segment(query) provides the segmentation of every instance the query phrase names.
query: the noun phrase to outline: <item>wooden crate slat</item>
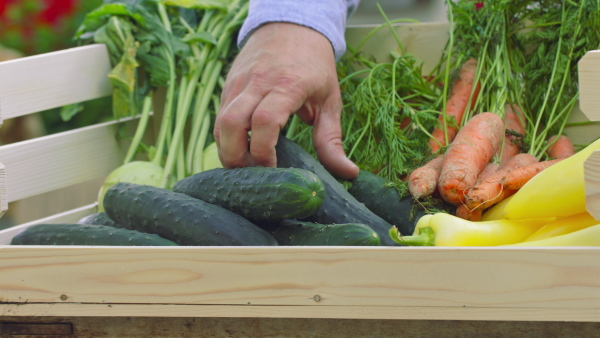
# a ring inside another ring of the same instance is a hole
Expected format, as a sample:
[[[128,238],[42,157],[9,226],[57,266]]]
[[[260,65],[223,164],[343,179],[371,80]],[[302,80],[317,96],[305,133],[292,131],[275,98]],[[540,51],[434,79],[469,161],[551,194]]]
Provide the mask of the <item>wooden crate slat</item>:
[[[0,165],[0,218],[7,211],[8,207],[7,185],[6,182],[6,172],[5,167],[1,162]]]
[[[332,306],[322,305],[306,306],[200,305],[154,304],[117,304],[105,303],[97,304],[57,303],[0,303],[0,316],[6,316],[16,320],[26,317],[60,316],[69,317],[102,317],[126,320],[142,317],[169,318],[301,318],[348,319],[389,320],[398,319],[402,320],[479,321],[488,321],[488,324],[481,323],[482,329],[487,325],[494,325],[490,321],[538,322],[545,321],[568,322],[599,322],[600,314],[599,309],[551,308],[471,307],[467,306],[461,307],[398,306]],[[431,330],[425,330],[425,336],[430,336]],[[463,336],[464,332],[456,332],[455,336]],[[460,323],[452,323],[449,329]],[[411,331],[407,336],[413,336],[415,332]],[[397,333],[406,327],[399,327]],[[480,331],[478,336],[482,336]]]
[[[12,227],[0,232],[0,245],[9,245],[12,238],[21,231],[35,224],[48,224],[71,223],[77,223],[80,219],[97,211],[97,203],[93,203],[88,205],[67,211],[54,215]]]
[[[111,95],[112,88],[107,76],[111,69],[110,62],[106,46],[102,44],[96,44],[2,62],[0,64],[0,115],[2,119],[7,119],[70,104],[89,100]]]
[[[90,247],[4,246],[0,248],[0,271],[4,271],[2,281],[3,302],[40,303],[147,304],[293,306],[416,307],[559,309],[585,309],[598,313],[600,301],[600,250],[593,248],[487,248],[289,247]]]
[[[578,62],[578,70],[580,97],[580,107],[581,109],[590,121],[600,121],[600,50],[588,51],[585,56]]]
[[[125,153],[125,143],[115,135],[120,122],[114,121],[104,123],[38,138],[0,147],[0,160],[6,168],[8,202],[19,200],[24,198],[100,177],[105,175],[121,164]]]
[[[584,164],[585,190],[586,209],[595,219],[600,221],[600,150],[595,150],[589,157]]]

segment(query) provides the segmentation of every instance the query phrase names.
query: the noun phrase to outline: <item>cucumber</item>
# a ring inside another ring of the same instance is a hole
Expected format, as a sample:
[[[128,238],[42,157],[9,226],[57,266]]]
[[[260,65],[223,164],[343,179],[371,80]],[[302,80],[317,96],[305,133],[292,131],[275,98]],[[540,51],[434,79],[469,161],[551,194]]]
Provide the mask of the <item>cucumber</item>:
[[[314,215],[302,220],[325,224],[359,223],[367,225],[377,232],[381,241],[381,245],[390,246],[395,246],[399,245],[392,240],[388,233],[392,225],[371,211],[362,203],[358,201],[313,157],[301,147],[297,144],[284,136],[280,135],[276,147],[276,152],[278,167],[289,168],[299,168],[308,170],[316,174],[322,181],[325,187],[325,198],[321,207]]]
[[[143,233],[138,231],[125,229],[104,225],[78,224],[38,224],[29,227],[15,235],[11,241],[11,245],[74,245],[97,246],[177,246],[177,244],[171,241],[154,234]]]
[[[335,224],[323,224],[293,220],[283,220],[273,232],[274,237],[276,238],[280,245],[293,246],[380,246],[380,237],[373,229],[366,225],[357,223]]]
[[[186,194],[212,204],[218,205],[251,220],[261,220],[274,221],[292,218],[305,218],[315,214],[322,204],[325,194],[324,185],[317,175],[307,170],[263,167],[245,167],[232,169],[217,168],[198,173],[178,181],[174,186],[173,191]]]
[[[414,200],[410,194],[406,196],[401,196],[400,191],[395,187],[385,185],[389,181],[384,178],[365,170],[361,170],[358,176],[351,181],[352,185],[347,191],[360,202],[364,203],[366,207],[389,223],[396,226],[402,235],[411,235],[415,229],[416,221],[425,213],[422,207]]]
[[[273,246],[278,244],[271,234],[258,227],[243,217],[228,210],[181,193],[151,186],[120,182],[108,189],[104,198],[104,208],[109,217],[125,227],[144,232],[153,233],[183,246]]]
[[[79,224],[103,225],[114,226],[119,228],[123,228],[123,226],[118,225],[114,220],[110,219],[106,213],[104,212],[99,212],[84,217],[77,222]]]

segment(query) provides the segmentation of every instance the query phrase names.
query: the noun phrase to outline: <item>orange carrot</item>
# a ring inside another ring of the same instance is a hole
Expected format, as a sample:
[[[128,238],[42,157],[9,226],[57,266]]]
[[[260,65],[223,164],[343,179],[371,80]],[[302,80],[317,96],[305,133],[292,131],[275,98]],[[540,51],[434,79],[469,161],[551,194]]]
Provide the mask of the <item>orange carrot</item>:
[[[512,171],[506,175],[502,179],[501,183],[505,189],[509,189],[516,190],[520,189],[524,184],[540,172],[552,165],[562,160],[563,159],[555,159],[551,160],[543,161],[525,166],[516,170]]]
[[[481,219],[483,211],[482,209],[471,210],[466,206],[462,204],[458,206],[457,206],[455,215],[463,219],[471,221],[478,221]]]
[[[501,201],[513,193],[507,189],[505,189],[501,182],[504,176],[505,176],[512,171],[530,164],[537,163],[537,159],[531,155],[526,153],[522,153],[516,155],[509,159],[505,165],[499,168],[496,172],[481,180],[475,183],[473,187],[468,192],[466,196],[466,206],[472,210],[479,209],[483,210]]]
[[[462,204],[457,206],[455,215],[466,220],[474,221],[478,221],[482,218],[483,211],[482,209],[470,210],[466,205]],[[490,162],[485,167],[480,174],[477,180],[477,182],[482,180],[495,173],[499,169],[499,164]]]
[[[555,143],[556,136],[553,136],[548,139],[548,143],[555,142],[548,148],[547,153],[551,160],[543,161],[537,163],[531,164],[513,171],[508,174],[503,178],[501,183],[505,189],[519,189],[532,178],[540,172],[552,165],[574,154],[575,152],[574,147],[570,139],[564,135],[560,135]]]
[[[438,156],[429,161],[424,165],[412,171],[408,180],[408,187],[411,194],[415,199],[417,199],[431,195],[435,191],[440,173],[444,156],[439,154]]]
[[[525,123],[526,121],[522,112],[518,106],[511,104],[506,104],[505,109],[505,131],[504,144],[502,150],[501,165],[505,164],[511,157],[520,153],[522,141],[525,134]]]
[[[568,157],[574,154],[575,150],[573,145],[570,139],[565,135],[560,135],[557,140],[557,136],[553,136],[548,139],[548,143],[551,144],[547,151],[548,156],[552,159],[563,159]]]
[[[504,122],[499,116],[493,113],[485,112],[473,116],[459,131],[454,140],[449,146],[444,156],[441,173],[438,182],[438,189],[442,198],[449,203],[456,205],[463,204],[467,190],[472,187],[479,175],[500,147],[504,134]]]
[[[475,77],[477,69],[477,60],[473,58],[466,61],[462,66],[455,81],[452,86],[452,90],[447,100],[446,105],[445,113],[440,115],[438,119],[439,125],[433,129],[432,134],[433,138],[428,141],[434,154],[442,147],[446,145],[443,128],[444,124],[444,119],[448,117],[453,117],[456,123],[456,126],[447,125],[448,142],[452,142],[456,135],[458,129],[462,122],[463,117],[473,90],[473,96],[470,104],[473,105],[479,95],[480,85],[478,82],[474,89]]]

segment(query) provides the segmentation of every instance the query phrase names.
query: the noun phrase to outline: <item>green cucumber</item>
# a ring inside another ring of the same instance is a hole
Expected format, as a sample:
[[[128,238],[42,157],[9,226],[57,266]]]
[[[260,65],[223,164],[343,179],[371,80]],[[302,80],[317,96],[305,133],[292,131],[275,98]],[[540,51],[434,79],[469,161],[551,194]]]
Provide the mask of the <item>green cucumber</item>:
[[[315,214],[322,204],[325,196],[324,185],[317,175],[307,170],[263,167],[245,167],[232,169],[217,168],[198,173],[178,181],[174,186],[173,191],[186,194],[212,204],[218,205],[251,220],[259,220],[274,221],[292,218],[305,218]]]
[[[118,225],[114,220],[110,219],[106,213],[104,212],[99,212],[84,217],[77,222],[79,224],[103,225],[114,226],[119,228],[123,228],[123,226]]]
[[[347,191],[360,202],[364,203],[366,207],[389,223],[396,226],[402,235],[411,235],[415,228],[417,220],[425,213],[422,207],[414,200],[410,194],[406,196],[402,196],[397,188],[386,184],[389,180],[367,171],[361,170],[358,176],[351,181],[352,185]]]
[[[104,198],[104,208],[109,217],[125,227],[144,232],[153,233],[170,240],[180,245],[191,246],[272,246],[277,245],[276,240],[269,233],[255,225],[243,217],[228,210],[181,193],[146,185],[139,185],[131,183],[119,182],[108,189]]]
[[[143,233],[138,231],[125,229],[104,225],[78,224],[38,224],[29,227],[20,232],[12,238],[11,245],[74,245],[97,246],[177,246],[177,244],[171,241],[154,234]]]
[[[273,232],[274,237],[276,238],[280,245],[293,246],[380,246],[380,237],[373,229],[366,225],[354,223],[338,224],[323,224],[293,220],[283,220]]]
[[[390,246],[395,246],[399,245],[390,238],[389,231],[392,225],[374,213],[361,203],[346,190],[343,185],[339,182],[313,157],[301,147],[297,144],[284,136],[280,136],[276,148],[276,152],[278,167],[289,168],[299,168],[308,170],[316,174],[323,181],[325,188],[325,198],[321,207],[314,215],[302,220],[325,224],[333,224],[358,223],[367,225],[377,232],[381,241],[381,245]]]

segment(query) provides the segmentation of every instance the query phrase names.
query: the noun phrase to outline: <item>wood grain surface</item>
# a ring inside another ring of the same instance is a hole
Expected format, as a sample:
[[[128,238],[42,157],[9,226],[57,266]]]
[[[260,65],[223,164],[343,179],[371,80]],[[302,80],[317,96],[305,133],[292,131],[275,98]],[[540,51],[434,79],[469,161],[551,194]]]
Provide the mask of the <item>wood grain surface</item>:
[[[106,46],[102,44],[96,44],[87,46],[68,49],[60,51],[17,59],[0,63],[0,113],[3,120],[53,108],[107,96],[112,93],[112,88],[107,76],[111,68]]]

